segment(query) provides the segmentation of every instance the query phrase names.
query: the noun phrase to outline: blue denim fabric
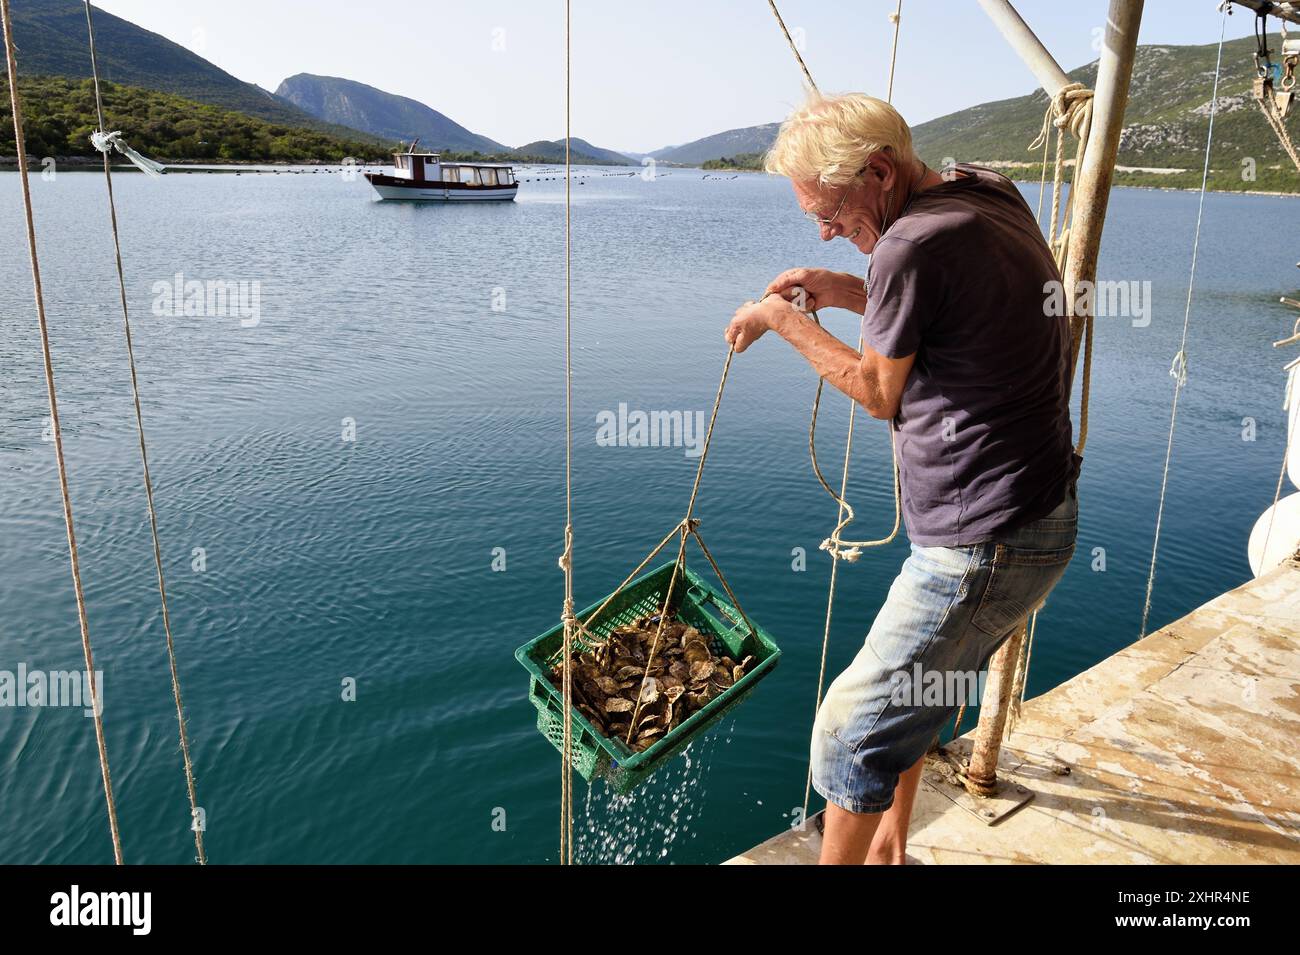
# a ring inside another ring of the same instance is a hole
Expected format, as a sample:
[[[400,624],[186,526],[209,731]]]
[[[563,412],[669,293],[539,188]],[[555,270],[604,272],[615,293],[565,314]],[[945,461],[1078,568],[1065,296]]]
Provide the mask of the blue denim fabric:
[[[917,664],[923,673],[941,673],[951,688],[964,685],[947,675],[958,673],[970,675],[969,688],[995,651],[1045,599],[1064,573],[1074,551],[1078,516],[1077,492],[1072,482],[1061,504],[1047,516],[982,543],[956,547],[925,547],[914,545],[853,663],[833,681],[817,714],[812,739],[812,786],[830,802],[854,813],[883,812],[891,806],[900,774],[920,759],[965,697],[901,692],[904,687],[916,687]]]

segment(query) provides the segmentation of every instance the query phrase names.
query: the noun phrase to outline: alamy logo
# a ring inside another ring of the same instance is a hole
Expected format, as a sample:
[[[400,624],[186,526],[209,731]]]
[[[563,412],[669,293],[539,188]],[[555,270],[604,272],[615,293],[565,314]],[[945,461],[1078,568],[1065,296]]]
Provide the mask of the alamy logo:
[[[151,311],[157,316],[174,318],[189,317],[238,318],[242,327],[248,328],[258,326],[261,315],[260,304],[261,282],[256,280],[187,280],[182,272],[177,272],[172,281],[161,280],[153,283],[151,290],[155,297]]]
[[[95,716],[95,708],[92,701],[91,682],[86,671],[57,671],[29,670],[25,663],[19,663],[16,671],[0,669],[0,707],[83,707],[84,716]],[[102,714],[104,694],[104,671],[95,670],[95,686],[98,692],[98,707]]]
[[[1094,282],[1082,280],[1076,284],[1077,296],[1074,302],[1074,314],[1081,316],[1130,318],[1133,327],[1148,327],[1151,322],[1152,281],[1118,281],[1106,280]],[[1063,317],[1069,313],[1069,298],[1061,281],[1051,279],[1043,285],[1044,301],[1044,314],[1049,317]]]
[[[701,454],[705,432],[704,411],[653,411],[629,410],[626,403],[619,403],[617,411],[603,410],[596,414],[597,429],[596,442],[601,447],[683,447],[685,456],[689,458],[697,457]]]
[[[68,892],[56,892],[51,897],[50,923],[54,926],[130,926],[134,935],[148,935],[151,930],[151,893],[147,891],[119,892],[82,892],[77,884],[73,884]]]

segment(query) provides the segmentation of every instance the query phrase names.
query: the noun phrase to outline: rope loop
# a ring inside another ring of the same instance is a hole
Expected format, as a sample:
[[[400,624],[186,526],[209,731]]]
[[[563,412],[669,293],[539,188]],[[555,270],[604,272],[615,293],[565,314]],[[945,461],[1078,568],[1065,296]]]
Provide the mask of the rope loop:
[[[1171,377],[1175,379],[1178,388],[1184,387],[1187,383],[1187,368],[1188,362],[1185,350],[1180,349],[1174,356],[1171,365],[1169,373]]]

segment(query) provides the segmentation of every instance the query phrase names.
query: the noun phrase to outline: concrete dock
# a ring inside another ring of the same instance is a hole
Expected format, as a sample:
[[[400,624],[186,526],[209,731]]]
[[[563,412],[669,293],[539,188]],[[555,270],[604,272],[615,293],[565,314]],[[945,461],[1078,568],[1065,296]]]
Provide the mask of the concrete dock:
[[[1300,561],[1293,557],[1259,578],[1226,593],[1024,705],[1020,719],[1002,746],[999,774],[1011,792],[1029,800],[989,825],[979,802],[954,781],[949,761],[931,755],[917,796],[908,848],[908,864],[1034,863],[1107,864],[1300,863]],[[784,832],[732,860],[728,864],[811,864],[817,861],[821,839],[811,822],[804,831]],[[950,752],[969,752],[970,734],[952,743]]]

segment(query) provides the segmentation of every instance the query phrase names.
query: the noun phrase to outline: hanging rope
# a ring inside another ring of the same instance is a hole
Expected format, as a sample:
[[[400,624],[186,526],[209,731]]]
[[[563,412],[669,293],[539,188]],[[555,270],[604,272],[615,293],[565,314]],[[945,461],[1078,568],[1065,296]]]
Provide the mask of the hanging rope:
[[[571,340],[571,110],[571,0],[565,1],[565,310],[564,329],[565,371],[565,476],[566,522],[564,533],[564,550],[560,562],[564,575],[562,672],[563,724],[561,815],[560,864],[571,865],[573,861],[572,838],[573,816],[572,793],[572,651],[575,628],[572,557],[573,535],[572,492],[572,363]]]
[[[776,20],[789,45],[790,49],[803,72],[810,87],[813,91],[818,91],[818,87],[814,81],[778,9],[774,0],[768,0],[769,5]]]
[[[856,561],[864,548],[886,545],[895,538],[901,525],[901,486],[894,429],[891,421],[890,429],[895,515],[893,530],[887,537],[870,541],[843,541],[839,535],[856,517],[846,499],[848,477],[855,425],[857,402],[851,400],[840,490],[838,495],[826,480],[817,461],[815,445],[815,432],[824,380],[819,378],[811,416],[809,432],[809,451],[814,473],[822,487],[838,502],[837,524],[831,535],[821,543],[821,549],[828,551],[832,559],[817,689],[815,694],[814,721],[822,700],[839,560]],[[893,27],[893,34],[887,88],[887,101],[892,102],[901,19],[902,0],[897,0],[895,11],[889,17]],[[769,0],[769,5],[800,67],[813,91],[817,87],[787,29],[774,0]],[[802,817],[806,820],[811,791],[811,762],[807,773]],[[858,350],[862,351],[865,343],[860,336]],[[814,311],[811,317],[821,325]]]
[[[1267,23],[1267,11],[1262,10],[1257,13],[1255,24],[1255,35],[1257,46],[1255,58],[1258,75],[1253,84],[1253,94],[1256,102],[1283,149],[1300,173],[1300,154],[1285,125],[1285,112],[1278,106],[1271,76],[1271,63],[1266,41]],[[1285,53],[1287,30],[1285,20],[1280,20],[1284,47],[1284,72],[1282,83],[1284,94],[1289,100],[1296,84],[1295,71],[1297,57]]]
[[[42,353],[44,375],[50,411],[51,424],[69,553],[87,680],[89,684],[100,768],[105,795],[111,837],[116,865],[123,865],[123,854],[102,718],[102,704],[97,681],[87,617],[61,431],[36,239],[26,151],[22,103],[18,87],[18,77],[9,0],[0,0],[0,24],[3,28],[19,175],[24,205],[26,230]]]
[[[155,565],[173,694],[177,715],[179,734],[198,862],[206,865],[206,858],[191,753],[181,692],[169,611],[152,483],[148,459],[134,353],[113,187],[109,149],[97,144],[102,153],[115,256],[127,357],[129,366],[142,472],[155,561]],[[104,135],[105,121],[97,62],[92,12],[89,0],[85,0],[85,6],[96,108],[99,130],[91,136],[110,140],[123,150],[118,133]]]
[[[1052,205],[1046,239],[1060,274],[1064,277],[1069,263],[1069,241],[1077,195],[1072,185],[1070,199],[1062,217],[1061,207],[1064,184],[1064,139],[1067,131],[1077,139],[1074,168],[1077,175],[1087,147],[1092,115],[1093,92],[1078,82],[1065,85],[1049,100],[1040,132],[1027,149],[1033,151],[1043,146],[1043,164],[1036,218],[1041,224],[1047,165],[1047,149],[1050,142],[1052,128],[1056,129]],[[1093,343],[1093,319],[1091,312],[1083,316],[1083,357],[1079,428],[1075,451],[1082,456],[1086,444],[1088,433]],[[1071,368],[1078,357],[1072,342]]]
[[[677,580],[684,567],[685,549],[688,537],[694,536],[701,547],[723,586],[751,633],[753,628],[717,564],[709,553],[697,530],[698,521],[692,517],[723,394],[735,352],[733,347],[728,350],[700,456],[685,516],[679,525],[680,531],[679,549],[659,615],[658,623],[644,669],[642,682],[638,690],[636,703],[625,742],[630,744],[644,700],[648,678],[670,611],[672,598]]]
[[[1146,636],[1157,564],[1159,542],[1174,440],[1179,398],[1186,381],[1187,356],[1186,352],[1195,275],[1207,185],[1215,119],[1217,112],[1217,91],[1219,83],[1227,14],[1226,7],[1221,16],[1221,28],[1215,68],[1204,158],[1202,183],[1200,190],[1183,324],[1179,350],[1175,355],[1171,375],[1175,381],[1171,407],[1171,414],[1167,446],[1163,469],[1151,558],[1139,639]]]

